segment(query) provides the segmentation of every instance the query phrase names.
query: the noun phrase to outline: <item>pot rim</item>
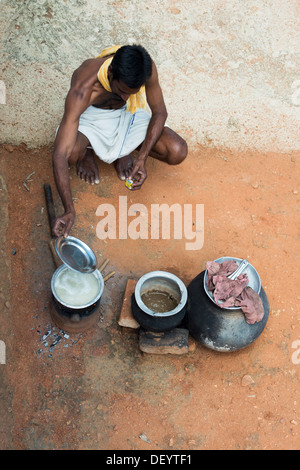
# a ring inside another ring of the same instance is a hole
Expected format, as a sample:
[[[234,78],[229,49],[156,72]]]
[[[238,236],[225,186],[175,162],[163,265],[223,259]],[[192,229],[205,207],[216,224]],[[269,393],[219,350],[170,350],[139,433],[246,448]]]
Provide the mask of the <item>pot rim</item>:
[[[95,270],[91,273],[80,273],[83,274],[88,274],[93,275],[97,277],[99,281],[99,290],[97,296],[92,300],[88,303],[83,305],[77,306],[72,305],[65,302],[60,299],[56,292],[55,287],[55,281],[60,272],[65,269],[72,269],[67,266],[68,265],[62,264],[54,273],[51,280],[51,289],[52,293],[57,301],[63,306],[70,308],[70,309],[79,310],[90,307],[92,305],[102,296],[104,288],[104,282],[103,277],[99,270],[97,269]]]
[[[181,311],[187,302],[187,289],[184,283],[175,275],[171,273],[164,271],[152,271],[142,276],[138,281],[135,288],[135,298],[137,303],[139,307],[144,313],[148,314],[153,317],[167,317],[175,315]],[[175,282],[179,288],[181,294],[181,298],[177,306],[173,310],[166,312],[154,312],[145,305],[141,298],[140,290],[145,281],[156,277],[163,277],[171,280]]]

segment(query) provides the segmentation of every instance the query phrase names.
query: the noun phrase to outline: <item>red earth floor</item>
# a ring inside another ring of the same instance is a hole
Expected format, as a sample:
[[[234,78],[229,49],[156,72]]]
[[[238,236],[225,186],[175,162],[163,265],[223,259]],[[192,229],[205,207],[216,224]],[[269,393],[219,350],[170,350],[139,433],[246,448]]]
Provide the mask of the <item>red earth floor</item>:
[[[96,324],[86,332],[74,334],[62,333],[50,316],[51,298],[50,282],[55,268],[48,244],[50,237],[43,187],[46,182],[51,183],[57,213],[61,212],[61,204],[54,185],[50,148],[28,149],[24,146],[2,146],[0,156],[2,261],[0,302],[2,314],[0,339],[5,346],[5,364],[0,365],[1,380],[0,391],[1,449],[101,449],[112,450],[299,449],[299,383],[300,361],[299,296],[299,218],[297,210],[299,199],[299,163],[296,154],[237,152],[199,147],[179,167],[169,167],[157,161],[148,160],[148,177],[141,191],[130,192],[117,177],[113,167],[100,163],[101,185],[91,186],[79,179],[74,169],[70,170],[71,184],[77,212],[76,222],[71,233],[89,244],[96,254],[99,262],[110,259],[104,273],[117,272],[106,283]],[[138,334],[122,332],[117,322],[126,282],[154,270],[166,270],[178,275],[187,285],[205,268],[206,262],[223,256],[247,258],[258,271],[270,305],[269,319],[263,332],[255,342],[244,349],[229,353],[216,352],[197,342],[194,350],[183,356],[142,354],[138,346]],[[100,239],[103,204],[110,204],[129,226],[138,203],[150,217],[153,204],[183,204],[204,205],[204,237],[195,250],[187,249],[188,239],[158,239],[132,239],[125,230],[123,239]],[[27,191],[23,183],[32,172]],[[131,211],[124,214],[124,200]]]

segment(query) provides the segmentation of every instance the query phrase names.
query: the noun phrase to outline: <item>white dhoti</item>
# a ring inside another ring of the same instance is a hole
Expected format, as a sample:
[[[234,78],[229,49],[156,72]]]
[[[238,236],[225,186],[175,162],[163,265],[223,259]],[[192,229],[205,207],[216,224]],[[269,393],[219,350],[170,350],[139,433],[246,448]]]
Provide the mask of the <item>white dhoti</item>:
[[[134,115],[126,111],[126,105],[120,109],[108,110],[99,108],[92,106],[88,107],[84,113],[80,117],[78,130],[87,137],[96,155],[103,161],[107,163],[111,163],[124,156],[128,155],[138,147],[145,139],[151,115],[146,111],[142,109],[138,109]]]

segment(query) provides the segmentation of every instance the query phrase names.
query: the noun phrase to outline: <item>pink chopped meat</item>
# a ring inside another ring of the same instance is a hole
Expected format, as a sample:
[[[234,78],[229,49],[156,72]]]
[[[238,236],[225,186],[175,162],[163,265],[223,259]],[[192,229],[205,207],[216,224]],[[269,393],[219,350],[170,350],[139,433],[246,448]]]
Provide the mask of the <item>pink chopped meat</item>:
[[[261,321],[264,315],[264,308],[263,303],[260,297],[251,287],[247,286],[242,292],[239,297],[236,301],[236,305],[240,307],[244,313],[248,324],[253,324]]]
[[[247,274],[240,274],[236,280],[229,279],[228,276],[234,272],[237,269],[238,265],[234,260],[229,260],[222,263],[218,263],[214,261],[209,261],[206,263],[207,269],[207,287],[213,294],[214,299],[218,306],[222,308],[229,308],[235,306],[240,307],[245,315],[246,322],[249,324],[253,324],[262,320],[264,313],[264,308],[263,303],[260,297],[251,287],[247,286],[249,280]]]
[[[247,274],[241,274],[236,280],[232,280],[226,277],[219,275],[214,276],[214,282],[215,284],[214,297],[215,300],[218,305],[220,300],[226,300],[231,297],[236,298],[240,295],[243,290],[247,285],[249,281]],[[222,308],[223,306],[221,303],[220,305]]]
[[[213,290],[214,289],[213,276],[219,271],[221,264],[214,261],[208,261],[206,265],[207,269],[208,278],[207,281],[207,285],[209,290]]]
[[[211,275],[211,276],[215,274],[220,270],[221,265],[222,264],[214,261],[208,261],[206,264],[207,270],[209,275]]]
[[[220,263],[213,261],[208,261],[206,264],[208,277],[207,282],[208,289],[211,291],[214,289],[215,285],[215,279],[214,279],[216,275],[224,276],[226,277],[232,273],[238,268],[238,264],[233,260],[229,260],[222,263]]]
[[[220,264],[220,269],[218,273],[220,275],[225,275],[227,276],[231,274],[238,268],[238,264],[233,260],[228,260]]]
[[[220,305],[220,307],[225,308],[234,307],[235,305],[235,301],[237,300],[233,297],[230,297]]]

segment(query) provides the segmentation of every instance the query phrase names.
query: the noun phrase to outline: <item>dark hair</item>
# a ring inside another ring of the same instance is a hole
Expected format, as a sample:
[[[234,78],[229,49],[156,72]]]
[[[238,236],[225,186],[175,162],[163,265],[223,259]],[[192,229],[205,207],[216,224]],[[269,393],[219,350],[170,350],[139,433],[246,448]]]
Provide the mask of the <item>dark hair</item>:
[[[113,79],[116,80],[121,81],[130,88],[140,88],[152,74],[152,61],[148,52],[141,45],[126,45],[117,50],[111,63]]]

